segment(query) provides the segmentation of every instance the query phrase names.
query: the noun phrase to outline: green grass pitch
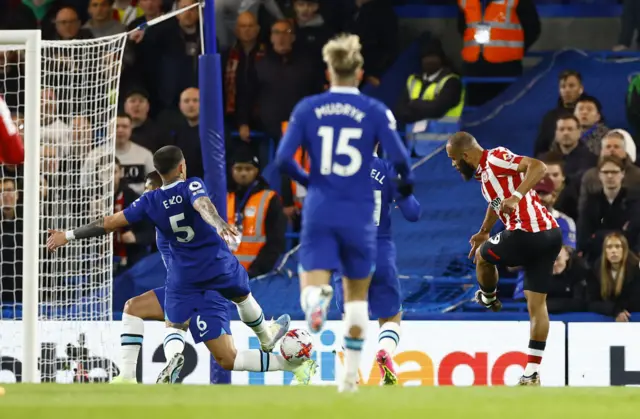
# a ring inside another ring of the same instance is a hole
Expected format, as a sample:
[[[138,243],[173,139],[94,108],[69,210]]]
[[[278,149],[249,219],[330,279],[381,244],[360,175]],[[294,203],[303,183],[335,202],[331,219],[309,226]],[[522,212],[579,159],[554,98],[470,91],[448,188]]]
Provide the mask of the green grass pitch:
[[[495,387],[397,387],[393,388],[363,387],[357,394],[341,395],[332,387],[279,387],[160,385],[103,385],[93,384],[71,385],[5,385],[6,394],[0,398],[0,418],[15,419],[125,419],[129,418],[142,419],[223,419],[283,419],[287,418],[306,419],[366,418],[413,419],[501,418],[528,419],[606,419],[640,419],[640,388],[517,388]]]

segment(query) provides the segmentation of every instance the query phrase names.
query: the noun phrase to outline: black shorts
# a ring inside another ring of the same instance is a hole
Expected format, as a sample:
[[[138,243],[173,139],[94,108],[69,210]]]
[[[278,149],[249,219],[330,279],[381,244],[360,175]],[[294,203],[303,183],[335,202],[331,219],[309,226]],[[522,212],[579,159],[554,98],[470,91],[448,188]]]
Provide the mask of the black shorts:
[[[524,290],[547,294],[553,273],[553,266],[563,244],[563,237],[560,228],[555,228],[550,230],[534,233],[518,230],[505,230],[492,237],[480,247],[481,256],[486,261],[495,265],[499,264],[511,267],[522,267],[525,273]]]

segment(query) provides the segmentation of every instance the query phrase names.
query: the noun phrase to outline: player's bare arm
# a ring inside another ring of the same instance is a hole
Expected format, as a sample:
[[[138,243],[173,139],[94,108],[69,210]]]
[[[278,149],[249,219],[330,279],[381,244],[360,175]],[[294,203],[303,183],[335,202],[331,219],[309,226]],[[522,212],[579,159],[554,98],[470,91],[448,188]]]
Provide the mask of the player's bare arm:
[[[49,237],[47,241],[47,247],[50,252],[54,252],[56,249],[65,245],[72,240],[89,238],[102,236],[110,233],[129,225],[122,211],[113,215],[104,217],[87,224],[76,229],[65,232],[49,229]]]
[[[196,211],[202,216],[203,220],[216,229],[218,233],[228,244],[232,243],[239,234],[239,233],[235,227],[230,225],[222,219],[214,205],[208,197],[202,196],[194,201],[193,206]]]
[[[513,195],[505,199],[501,203],[501,212],[510,213],[515,210],[520,200],[545,176],[547,168],[543,162],[539,160],[527,157],[523,157],[518,165],[517,172],[525,174],[523,181],[518,187]]]

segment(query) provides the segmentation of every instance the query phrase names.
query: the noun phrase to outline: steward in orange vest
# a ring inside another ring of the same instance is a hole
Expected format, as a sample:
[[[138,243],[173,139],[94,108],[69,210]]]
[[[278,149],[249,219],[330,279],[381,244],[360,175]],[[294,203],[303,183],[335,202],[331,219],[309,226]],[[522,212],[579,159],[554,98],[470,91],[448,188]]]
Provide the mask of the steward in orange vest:
[[[232,173],[235,189],[227,194],[227,211],[229,224],[235,225],[241,233],[241,242],[236,249],[231,249],[240,262],[245,268],[251,278],[267,273],[272,270],[278,259],[285,251],[286,244],[285,237],[287,222],[280,199],[275,192],[269,189],[269,185],[259,174],[259,160],[253,154],[249,147],[242,147],[235,152],[233,159]]]
[[[463,39],[463,47],[461,54],[463,61],[463,76],[472,77],[519,77],[523,71],[522,61],[526,52],[537,40],[541,31],[541,26],[534,0],[457,0],[459,8],[458,21],[458,29]],[[484,85],[469,84],[468,105],[477,106],[497,95],[508,85],[492,83]]]

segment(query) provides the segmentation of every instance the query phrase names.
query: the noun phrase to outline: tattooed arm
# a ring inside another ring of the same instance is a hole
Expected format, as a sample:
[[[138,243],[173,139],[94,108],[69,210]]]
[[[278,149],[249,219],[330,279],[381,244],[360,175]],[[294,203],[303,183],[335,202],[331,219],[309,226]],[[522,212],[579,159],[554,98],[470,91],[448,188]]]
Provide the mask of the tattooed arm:
[[[56,249],[65,245],[71,240],[89,238],[102,236],[110,233],[118,229],[125,227],[129,224],[122,211],[113,215],[104,217],[71,231],[64,232],[53,230],[49,230],[50,235],[47,241],[47,246],[50,251],[55,251]]]
[[[194,201],[193,204],[194,209],[200,214],[204,221],[216,229],[219,235],[229,244],[233,243],[235,240],[235,236],[239,236],[239,233],[236,228],[230,225],[222,219],[214,205],[207,196],[201,196]]]

